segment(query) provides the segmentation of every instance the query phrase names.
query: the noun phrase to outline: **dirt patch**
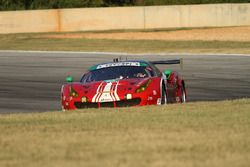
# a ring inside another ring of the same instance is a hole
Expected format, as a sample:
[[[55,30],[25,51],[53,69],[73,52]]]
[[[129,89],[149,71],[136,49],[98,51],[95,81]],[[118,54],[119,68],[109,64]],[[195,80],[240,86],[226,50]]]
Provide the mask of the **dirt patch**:
[[[147,32],[124,32],[98,33],[100,32],[94,33],[89,33],[85,32],[81,33],[71,33],[53,34],[40,36],[38,37],[53,38],[68,38],[75,39],[79,38],[94,39],[113,39],[136,40],[161,40],[184,41],[198,40],[211,41],[250,41],[250,27],[228,27],[224,28],[215,28],[199,29],[179,30],[169,31]]]

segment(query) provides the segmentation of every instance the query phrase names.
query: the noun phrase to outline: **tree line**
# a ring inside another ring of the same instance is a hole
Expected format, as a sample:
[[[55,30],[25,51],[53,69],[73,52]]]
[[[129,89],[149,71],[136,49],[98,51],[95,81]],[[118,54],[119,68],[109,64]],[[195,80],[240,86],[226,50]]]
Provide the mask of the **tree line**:
[[[22,10],[43,9],[49,9],[68,8],[72,8],[93,7],[104,7],[125,6],[141,6],[162,5],[176,5],[197,4],[202,4],[223,3],[250,3],[250,0],[0,0],[0,9],[1,11],[8,10]]]

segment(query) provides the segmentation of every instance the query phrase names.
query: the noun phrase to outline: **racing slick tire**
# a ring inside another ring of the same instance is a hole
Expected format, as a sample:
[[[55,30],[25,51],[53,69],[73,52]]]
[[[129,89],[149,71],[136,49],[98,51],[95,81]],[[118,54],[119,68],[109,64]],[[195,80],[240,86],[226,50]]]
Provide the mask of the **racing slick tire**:
[[[162,90],[161,101],[161,105],[167,104],[167,99],[166,90],[164,86],[162,86]]]
[[[184,85],[182,85],[181,90],[181,103],[185,103],[186,101],[186,94]]]

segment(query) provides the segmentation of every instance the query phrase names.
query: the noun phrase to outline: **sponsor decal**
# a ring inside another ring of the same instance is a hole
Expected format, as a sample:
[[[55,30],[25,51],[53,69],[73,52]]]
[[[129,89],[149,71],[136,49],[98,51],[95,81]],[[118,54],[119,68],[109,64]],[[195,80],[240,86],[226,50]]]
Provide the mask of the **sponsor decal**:
[[[116,63],[110,63],[98,65],[96,68],[97,69],[105,68],[110,67],[125,66],[140,66],[140,63],[138,62],[118,62]]]
[[[154,98],[149,96],[147,100],[149,101],[154,100],[152,99]]]

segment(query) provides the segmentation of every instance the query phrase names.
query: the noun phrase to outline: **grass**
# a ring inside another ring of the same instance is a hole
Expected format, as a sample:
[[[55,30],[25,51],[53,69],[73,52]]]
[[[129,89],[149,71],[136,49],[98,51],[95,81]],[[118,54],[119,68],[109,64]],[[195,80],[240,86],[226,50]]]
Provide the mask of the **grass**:
[[[16,34],[0,35],[0,50],[28,50],[51,51],[87,51],[114,52],[140,53],[161,53],[165,52],[170,53],[230,53],[235,53],[250,54],[250,42],[219,41],[172,41],[150,40],[119,40],[97,39],[62,39],[40,38],[36,38],[40,34],[33,33],[35,34]]]
[[[245,167],[249,166],[250,162],[250,99],[242,99],[230,101],[189,103],[182,105],[178,104],[163,106],[150,106],[134,108],[104,109],[89,109],[84,111],[64,112],[55,112],[0,115],[0,166],[24,166],[28,167],[37,166],[68,166],[72,167],[77,166],[87,166],[91,167],[104,166],[127,166],[131,167],[148,166],[156,167],[161,166],[178,167],[182,166],[189,167],[197,166],[210,167],[232,167],[236,166]]]

